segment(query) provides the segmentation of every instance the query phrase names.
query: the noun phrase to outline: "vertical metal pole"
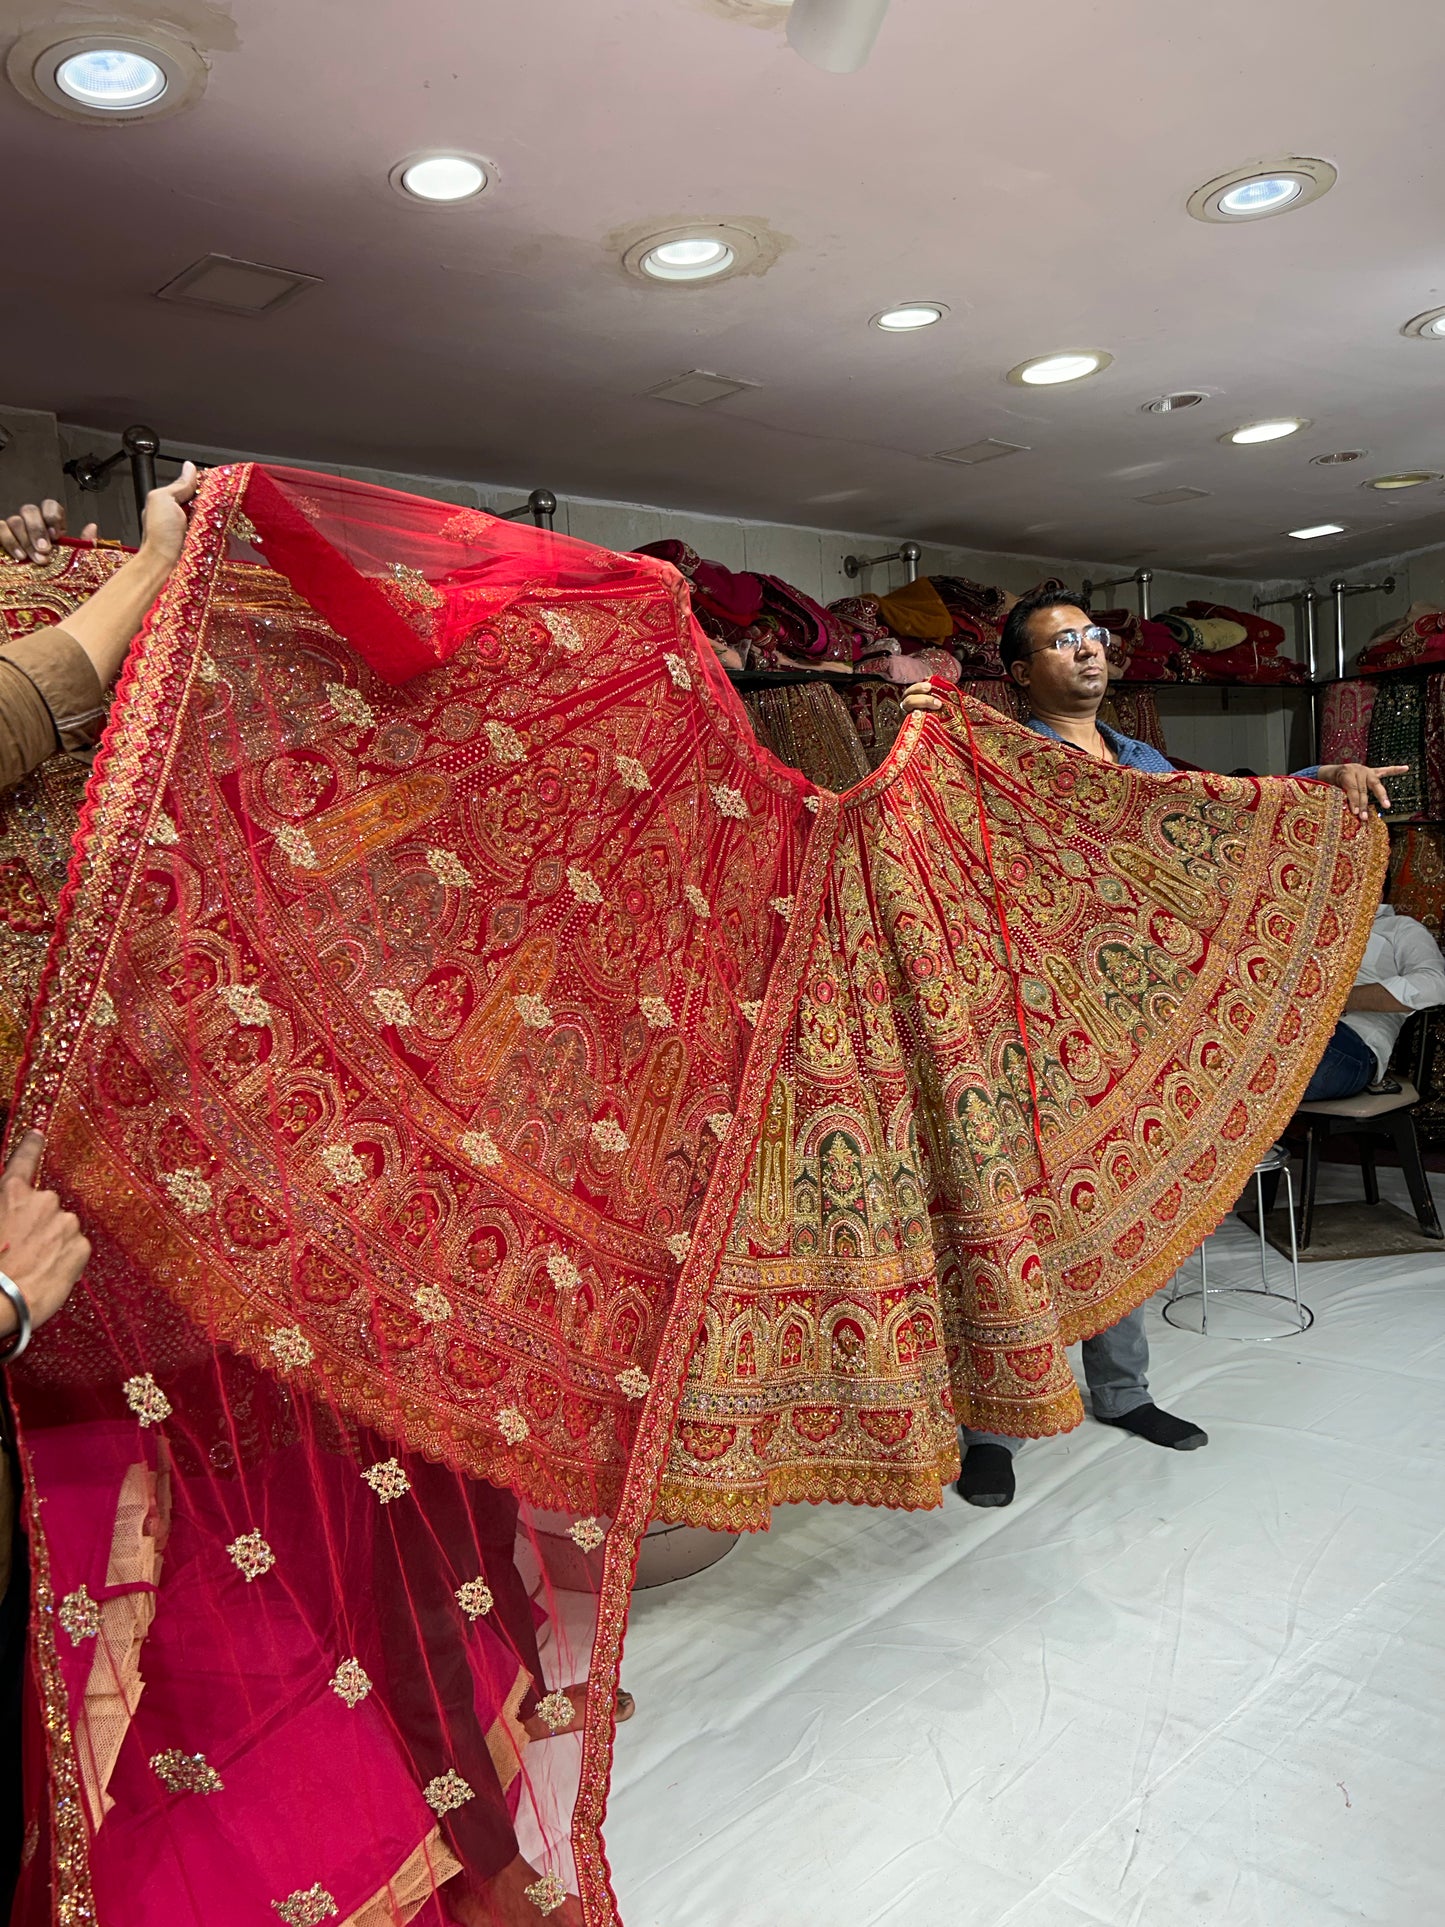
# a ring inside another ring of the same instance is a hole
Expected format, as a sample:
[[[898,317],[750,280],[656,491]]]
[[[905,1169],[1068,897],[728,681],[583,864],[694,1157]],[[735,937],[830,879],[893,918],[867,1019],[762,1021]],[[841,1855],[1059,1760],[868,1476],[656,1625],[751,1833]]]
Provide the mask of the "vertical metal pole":
[[[1329,585],[1334,602],[1335,620],[1335,672],[1337,680],[1345,677],[1346,642],[1346,619],[1345,608],[1347,584],[1341,579],[1336,579]]]
[[[1318,678],[1315,606],[1318,599],[1317,593],[1311,588],[1303,592],[1301,599],[1303,605],[1308,673],[1310,682],[1314,683]]]
[[[146,496],[156,487],[156,458],[159,452],[159,438],[155,431],[145,425],[133,425],[122,434],[122,448],[129,460],[136,506],[138,524],[143,525]]]
[[[912,583],[917,581],[919,561],[921,557],[921,547],[915,542],[909,541],[902,544],[899,553],[905,567],[907,583]]]
[[[1139,591],[1139,606],[1141,620],[1149,620],[1151,616],[1151,599],[1150,588],[1153,578],[1153,571],[1141,568],[1137,573],[1137,580]]]

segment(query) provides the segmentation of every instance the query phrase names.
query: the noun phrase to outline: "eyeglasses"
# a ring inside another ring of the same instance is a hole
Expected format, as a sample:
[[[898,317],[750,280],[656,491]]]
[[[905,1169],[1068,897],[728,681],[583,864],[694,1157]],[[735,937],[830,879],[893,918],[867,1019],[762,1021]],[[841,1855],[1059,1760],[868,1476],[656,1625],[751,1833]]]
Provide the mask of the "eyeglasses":
[[[1061,652],[1070,651],[1076,655],[1085,644],[1091,644],[1108,653],[1115,643],[1112,632],[1100,625],[1091,625],[1082,630],[1066,630],[1056,635],[1041,648],[1028,651],[1030,655],[1043,653],[1050,649]]]

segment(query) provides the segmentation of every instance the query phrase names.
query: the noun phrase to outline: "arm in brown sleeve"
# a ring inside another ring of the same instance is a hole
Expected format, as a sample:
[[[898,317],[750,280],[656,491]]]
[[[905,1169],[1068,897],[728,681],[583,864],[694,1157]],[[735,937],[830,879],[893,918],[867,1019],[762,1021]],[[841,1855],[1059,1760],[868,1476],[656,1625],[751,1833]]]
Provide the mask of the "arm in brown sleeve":
[[[106,714],[102,684],[85,650],[61,627],[52,625],[0,648],[0,791],[15,785],[57,750],[86,747],[97,738]]]

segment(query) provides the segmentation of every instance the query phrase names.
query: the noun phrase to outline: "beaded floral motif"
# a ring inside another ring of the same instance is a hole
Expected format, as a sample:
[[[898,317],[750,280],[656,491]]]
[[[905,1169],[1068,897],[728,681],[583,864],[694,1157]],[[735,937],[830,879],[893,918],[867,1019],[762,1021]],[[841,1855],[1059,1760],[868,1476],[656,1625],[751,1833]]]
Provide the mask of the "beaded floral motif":
[[[640,1368],[634,1365],[617,1375],[616,1381],[619,1387],[629,1399],[638,1400],[644,1399],[651,1387],[651,1381],[648,1375]]]
[[[111,1028],[118,1022],[118,1014],[112,997],[108,991],[100,990],[94,997],[91,1008],[91,1021],[98,1028]]]
[[[529,1028],[542,1029],[551,1026],[553,1019],[551,1009],[538,994],[527,992],[515,996],[513,1002],[522,1021]]]
[[[169,1791],[208,1794],[223,1790],[224,1784],[218,1772],[208,1764],[201,1753],[187,1754],[178,1749],[167,1749],[151,1757],[150,1766]]]
[[[711,916],[710,906],[704,894],[696,885],[689,884],[684,887],[684,896],[697,916],[708,920]]]
[[[259,1531],[254,1530],[239,1537],[228,1546],[227,1550],[231,1559],[248,1583],[270,1571],[277,1562],[274,1553]]]
[[[814,814],[817,814],[820,808],[820,799],[816,794],[811,794],[804,798],[804,807]]]
[[[342,1144],[330,1144],[321,1149],[320,1160],[335,1183],[348,1185],[362,1182],[367,1174],[365,1166],[352,1145]]]
[[[185,1216],[200,1216],[210,1210],[213,1203],[212,1187],[199,1171],[192,1169],[182,1169],[164,1175],[162,1181],[167,1192]]]
[[[459,1141],[461,1149],[471,1162],[483,1168],[496,1164],[500,1161],[500,1152],[490,1133],[483,1129],[476,1129],[463,1134]]]
[[[739,790],[723,785],[714,784],[709,786],[715,806],[722,816],[737,820],[747,819],[749,812],[745,799]]]
[[[406,599],[421,607],[433,610],[444,606],[444,598],[433,586],[422,572],[414,567],[400,563],[392,563],[390,572]]]
[[[585,647],[585,640],[577,631],[564,613],[558,610],[546,609],[540,612],[540,618],[556,645],[570,655],[578,653]]]
[[[591,1137],[602,1149],[620,1153],[629,1149],[629,1140],[619,1125],[613,1119],[600,1119],[591,1126]]]
[[[240,541],[253,548],[260,549],[263,540],[248,516],[242,510],[234,509],[230,518],[230,530]]]
[[[490,1613],[494,1604],[493,1594],[483,1578],[479,1577],[467,1582],[456,1591],[455,1596],[465,1614],[473,1621]]]
[[[706,1116],[705,1123],[708,1129],[721,1141],[725,1138],[733,1123],[733,1114],[720,1112]]]
[[[218,985],[216,993],[239,1022],[250,1025],[266,1026],[274,1013],[257,986],[251,984]]]
[[[56,1618],[74,1645],[97,1636],[100,1629],[100,1615],[98,1603],[90,1595],[86,1586],[82,1585],[62,1600],[56,1611]]]
[[[676,687],[685,691],[692,690],[692,680],[687,664],[681,656],[673,653],[665,653],[663,659],[671,680]]]
[[[651,995],[641,998],[639,1008],[647,1024],[653,1029],[668,1029],[674,1027],[674,1019],[665,999],[659,996]]]
[[[281,824],[274,833],[276,844],[294,866],[307,869],[315,869],[318,865],[318,857],[309,837],[300,827],[289,824]]]
[[[418,1315],[426,1324],[441,1324],[451,1316],[451,1302],[442,1288],[434,1284],[419,1286],[415,1293],[413,1303]]]
[[[445,884],[455,887],[462,887],[473,882],[472,876],[455,852],[439,847],[434,847],[427,850],[427,861],[434,874]]]
[[[559,1249],[549,1253],[546,1260],[546,1268],[553,1283],[561,1290],[572,1291],[581,1283],[581,1272],[567,1253]]]
[[[506,1407],[499,1411],[497,1418],[498,1427],[506,1441],[511,1444],[518,1444],[529,1436],[530,1426],[524,1415],[516,1407]]]
[[[157,1384],[153,1376],[149,1373],[132,1377],[125,1381],[123,1389],[127,1404],[139,1420],[143,1428],[162,1422],[171,1415],[173,1408],[170,1400]]]
[[[448,1770],[445,1774],[437,1776],[428,1783],[424,1791],[424,1796],[428,1804],[439,1817],[455,1811],[474,1797],[473,1790],[466,1780],[453,1770]]]
[[[569,1529],[569,1535],[584,1554],[593,1552],[605,1542],[606,1533],[597,1520],[591,1517],[576,1521]]]
[[[339,720],[360,727],[369,727],[375,724],[375,714],[370,704],[360,691],[348,685],[329,681],[325,686],[326,695],[333,713]]]
[[[545,1723],[554,1734],[572,1724],[576,1716],[575,1704],[560,1690],[554,1690],[538,1701],[536,1709],[537,1716]]]
[[[164,811],[157,811],[149,832],[148,839],[149,843],[155,846],[172,847],[180,842],[180,833],[170,816]]]
[[[353,1708],[370,1694],[373,1683],[359,1661],[353,1657],[341,1662],[330,1682],[331,1688],[346,1705]]]
[[[752,1026],[756,1026],[760,1018],[762,1007],[762,1000],[749,1000],[740,1004],[739,1008],[745,1020]]]
[[[284,1370],[294,1370],[303,1369],[311,1364],[314,1356],[314,1349],[310,1341],[299,1326],[291,1326],[278,1329],[270,1334],[267,1341],[278,1364]]]
[[[408,1000],[403,993],[392,989],[381,989],[371,992],[371,1000],[378,1013],[387,1024],[400,1028],[410,1026],[414,1023],[413,1011]]]
[[[669,1253],[679,1263],[684,1262],[690,1252],[691,1240],[690,1233],[680,1232],[668,1236],[664,1242]]]
[[[567,880],[574,894],[580,902],[591,905],[599,904],[602,900],[602,892],[594,876],[584,868],[569,866],[567,870]]]
[[[790,921],[794,913],[795,905],[795,899],[792,895],[783,897],[776,897],[770,900],[770,907],[786,922]]]
[[[284,1900],[270,1902],[287,1927],[320,1927],[325,1920],[339,1914],[339,1907],[333,1896],[318,1882],[309,1889],[295,1891]]]
[[[214,685],[222,681],[222,672],[210,653],[202,652],[197,659],[197,673],[201,681],[209,685]]]
[[[567,1891],[556,1873],[549,1873],[524,1889],[524,1897],[530,1902],[545,1916],[555,1912],[567,1899]]]
[[[652,784],[645,768],[637,759],[624,755],[617,755],[614,765],[618,776],[626,787],[639,793],[651,790]]]
[[[382,1504],[387,1504],[404,1495],[410,1490],[410,1479],[394,1457],[367,1468],[362,1474],[363,1480],[369,1485]]]
[[[525,744],[516,731],[507,724],[494,720],[488,720],[483,727],[498,761],[506,763],[518,763],[526,759],[527,753]]]

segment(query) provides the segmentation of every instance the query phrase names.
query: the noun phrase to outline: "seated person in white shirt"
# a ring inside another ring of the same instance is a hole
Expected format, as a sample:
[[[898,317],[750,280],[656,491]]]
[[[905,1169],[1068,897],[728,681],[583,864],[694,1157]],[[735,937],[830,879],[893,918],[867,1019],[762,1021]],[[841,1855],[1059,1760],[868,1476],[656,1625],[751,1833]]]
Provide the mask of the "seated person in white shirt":
[[[1342,1017],[1303,1096],[1306,1103],[1354,1097],[1373,1083],[1384,1081],[1398,1034],[1411,1012],[1445,1004],[1445,957],[1425,925],[1384,905],[1378,908],[1365,956]]]

